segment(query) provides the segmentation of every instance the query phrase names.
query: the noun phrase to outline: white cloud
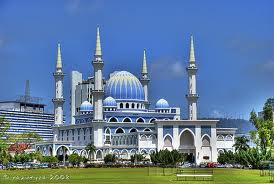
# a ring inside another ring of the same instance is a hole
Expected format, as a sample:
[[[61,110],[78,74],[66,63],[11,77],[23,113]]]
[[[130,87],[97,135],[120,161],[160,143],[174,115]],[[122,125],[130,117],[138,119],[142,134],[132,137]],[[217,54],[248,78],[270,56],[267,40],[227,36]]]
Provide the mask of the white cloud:
[[[183,76],[185,72],[185,69],[183,65],[183,62],[181,61],[169,59],[160,59],[162,60],[158,60],[152,64],[151,69],[152,67],[152,75],[158,78],[175,78]]]
[[[224,117],[224,114],[218,110],[213,110],[211,116],[214,118],[220,118]]]
[[[84,1],[78,0],[67,0],[65,6],[66,10],[70,13],[77,13],[83,11],[95,11],[102,7],[103,1],[103,0]]]
[[[271,60],[267,62],[262,65],[262,69],[266,71],[274,71],[274,60]]]
[[[0,46],[1,48],[4,44],[4,40],[0,38]]]

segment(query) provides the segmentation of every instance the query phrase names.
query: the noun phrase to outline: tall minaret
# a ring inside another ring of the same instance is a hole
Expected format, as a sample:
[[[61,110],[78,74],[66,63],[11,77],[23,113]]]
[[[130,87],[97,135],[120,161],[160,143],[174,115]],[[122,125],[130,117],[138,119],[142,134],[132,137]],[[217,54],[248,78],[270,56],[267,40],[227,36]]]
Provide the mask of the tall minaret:
[[[63,82],[64,74],[62,71],[62,62],[61,57],[60,44],[58,44],[57,58],[56,65],[56,69],[54,73],[53,74],[55,81],[55,98],[52,100],[54,104],[54,108],[55,124],[59,125],[63,123],[63,105],[65,101],[63,97]]]
[[[150,80],[148,76],[147,64],[146,59],[146,51],[144,48],[143,55],[143,61],[141,75],[140,81],[143,86],[144,90],[145,100],[145,104],[147,110],[149,106],[148,95],[148,84]]]
[[[191,34],[190,47],[189,60],[189,64],[186,69],[188,73],[189,87],[189,91],[187,96],[186,94],[186,97],[188,101],[188,119],[191,120],[197,120],[197,101],[199,97],[196,93],[196,74],[198,69],[196,66],[195,62],[194,45],[193,41],[193,37]]]
[[[96,43],[96,47],[93,61],[92,62],[94,70],[94,88],[92,92],[93,96],[93,104],[94,108],[93,117],[93,121],[103,121],[103,100],[104,96],[103,79],[102,68],[103,70],[104,63],[102,59],[102,55],[100,38],[100,34],[99,27],[97,27]]]

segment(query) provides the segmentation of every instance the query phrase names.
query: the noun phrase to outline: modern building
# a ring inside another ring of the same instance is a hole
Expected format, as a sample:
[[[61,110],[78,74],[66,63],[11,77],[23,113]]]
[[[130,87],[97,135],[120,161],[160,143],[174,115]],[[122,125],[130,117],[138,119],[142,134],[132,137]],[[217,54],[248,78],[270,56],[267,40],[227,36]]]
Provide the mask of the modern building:
[[[150,108],[149,93],[149,84],[150,80],[147,62],[146,52],[144,51],[141,71],[139,80],[135,75],[127,71],[114,71],[107,80],[104,79],[103,68],[105,63],[102,56],[99,28],[97,28],[95,53],[92,63],[94,71],[93,75],[86,80],[82,80],[82,75],[78,72],[72,72],[71,89],[71,113],[72,119],[70,124],[63,124],[59,121],[55,121],[53,140],[36,144],[36,149],[46,155],[62,155],[76,153],[83,156],[90,156],[96,160],[102,160],[105,155],[109,153],[114,154],[123,159],[129,159],[132,154],[140,153],[149,158],[149,154],[158,150],[166,149],[171,150],[176,149],[189,155],[189,161],[197,163],[211,161],[216,162],[218,154],[226,150],[233,150],[234,139],[236,128],[217,128],[218,120],[200,119],[197,116],[197,104],[199,97],[196,88],[196,74],[198,69],[195,58],[193,37],[191,35],[189,61],[186,68],[188,75],[188,93],[186,97],[188,104],[188,108],[187,112],[182,112],[188,114],[188,119],[181,119],[181,111],[179,107],[170,106],[166,99],[160,99],[155,103],[155,108]],[[56,80],[55,76],[56,93],[55,100],[58,93],[60,100],[63,103],[61,84],[63,77]],[[61,61],[60,45],[58,51],[56,72],[63,76]],[[94,144],[96,147],[96,153],[90,153],[85,150],[85,146],[90,143]],[[59,105],[60,110],[55,110],[55,116],[62,116],[62,106]]]
[[[8,130],[7,129],[7,133],[14,134],[20,134],[26,132],[34,132],[39,134],[43,140],[51,140],[53,135],[52,131],[52,127],[54,123],[54,114],[49,114],[44,112],[44,109],[45,105],[38,102],[38,103],[33,102],[29,101],[23,101],[18,100],[14,101],[4,101],[0,102],[0,117],[4,117],[6,122],[10,124],[10,126]]]

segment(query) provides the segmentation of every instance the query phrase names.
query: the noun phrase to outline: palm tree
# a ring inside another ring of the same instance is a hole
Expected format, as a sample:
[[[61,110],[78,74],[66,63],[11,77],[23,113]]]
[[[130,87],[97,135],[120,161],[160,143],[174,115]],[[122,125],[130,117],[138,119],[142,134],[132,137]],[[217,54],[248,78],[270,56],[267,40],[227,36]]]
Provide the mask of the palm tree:
[[[238,151],[245,151],[249,149],[249,145],[247,144],[249,141],[249,139],[248,138],[244,136],[239,136],[241,137],[236,137],[235,140],[235,144],[232,146],[235,147],[235,151],[237,152]]]
[[[86,145],[85,150],[89,153],[88,156],[88,157],[91,162],[91,154],[92,154],[96,151],[96,147],[91,143],[90,143]]]

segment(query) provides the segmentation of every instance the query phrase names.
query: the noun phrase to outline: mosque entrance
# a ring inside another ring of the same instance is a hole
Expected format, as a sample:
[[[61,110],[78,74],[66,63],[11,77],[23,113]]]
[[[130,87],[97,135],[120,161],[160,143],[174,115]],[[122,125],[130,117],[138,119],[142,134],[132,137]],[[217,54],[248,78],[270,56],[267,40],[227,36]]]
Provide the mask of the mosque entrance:
[[[180,141],[179,151],[182,153],[186,153],[187,155],[187,159],[186,159],[188,162],[195,163],[195,157],[196,149],[194,143],[194,137],[192,133],[188,130],[185,130],[182,134],[181,132]]]

